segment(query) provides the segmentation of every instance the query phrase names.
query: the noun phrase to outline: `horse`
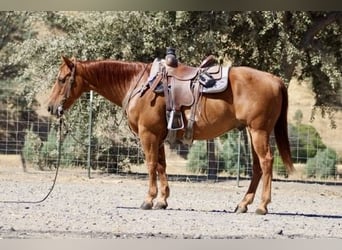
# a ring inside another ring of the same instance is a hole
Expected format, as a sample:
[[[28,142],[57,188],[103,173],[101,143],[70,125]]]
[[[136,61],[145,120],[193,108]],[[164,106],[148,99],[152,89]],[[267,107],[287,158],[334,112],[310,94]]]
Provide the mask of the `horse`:
[[[268,213],[267,205],[271,202],[271,194],[273,155],[270,145],[270,136],[273,132],[280,155],[288,173],[294,172],[287,129],[288,94],[286,86],[280,78],[270,73],[245,66],[230,66],[228,78],[229,84],[226,90],[220,93],[205,93],[200,96],[199,107],[193,127],[193,140],[206,140],[215,138],[235,128],[246,128],[251,142],[252,162],[252,174],[250,183],[246,193],[236,207],[234,213],[246,213],[249,205],[253,202],[260,180],[262,180],[262,189],[261,200],[255,212],[257,214],[264,215]],[[168,132],[167,125],[165,96],[148,90],[142,95],[137,94],[148,79],[152,64],[143,62],[108,59],[96,60],[79,60],[62,56],[62,60],[56,80],[52,89],[48,105],[49,112],[53,115],[62,116],[83,93],[92,90],[116,105],[120,106],[125,111],[129,127],[139,138],[145,157],[148,174],[148,190],[140,209],[166,209],[168,205],[167,200],[170,194],[170,190],[166,171],[165,140]],[[190,107],[182,107],[185,126],[189,121]],[[181,138],[184,134],[184,130],[180,129],[176,134],[177,138]]]

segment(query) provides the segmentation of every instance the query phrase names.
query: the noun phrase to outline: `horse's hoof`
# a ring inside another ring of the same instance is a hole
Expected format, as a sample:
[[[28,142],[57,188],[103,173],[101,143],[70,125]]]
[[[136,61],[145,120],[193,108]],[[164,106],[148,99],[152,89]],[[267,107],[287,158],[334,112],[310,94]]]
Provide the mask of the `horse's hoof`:
[[[154,209],[166,209],[168,205],[167,205],[166,201],[165,203],[163,202],[157,202],[155,206],[154,205]]]
[[[151,210],[153,206],[152,203],[149,203],[144,201],[140,207],[141,209],[146,210]]]
[[[248,209],[246,208],[248,207],[241,207],[237,206],[234,211],[234,212],[238,214],[242,213],[246,213]]]
[[[257,209],[256,209],[255,213],[259,215],[266,215],[268,211],[266,210],[268,209],[263,209],[259,208]]]

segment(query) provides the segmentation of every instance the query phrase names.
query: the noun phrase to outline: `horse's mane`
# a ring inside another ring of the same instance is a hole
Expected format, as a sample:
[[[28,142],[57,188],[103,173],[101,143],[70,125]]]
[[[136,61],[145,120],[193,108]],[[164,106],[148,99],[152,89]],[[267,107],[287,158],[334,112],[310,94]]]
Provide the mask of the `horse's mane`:
[[[89,79],[92,79],[102,83],[111,83],[113,82],[118,83],[129,82],[136,76],[138,72],[141,72],[146,66],[146,64],[139,62],[130,62],[111,60],[106,60],[81,61],[82,66],[84,73]]]

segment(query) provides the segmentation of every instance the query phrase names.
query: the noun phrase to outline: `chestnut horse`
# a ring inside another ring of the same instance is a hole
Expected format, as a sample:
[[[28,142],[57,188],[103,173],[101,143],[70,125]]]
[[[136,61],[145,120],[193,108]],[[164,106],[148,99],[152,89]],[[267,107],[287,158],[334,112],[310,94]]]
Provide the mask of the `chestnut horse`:
[[[224,92],[220,93],[201,95],[198,110],[193,128],[193,140],[200,140],[212,139],[232,129],[247,127],[251,139],[253,162],[253,175],[248,189],[242,200],[237,206],[235,212],[242,213],[247,212],[247,206],[253,202],[260,179],[262,179],[262,188],[261,201],[256,211],[257,214],[264,214],[268,213],[267,206],[271,200],[271,190],[273,158],[269,142],[270,134],[274,131],[276,141],[281,157],[288,172],[294,171],[290,150],[287,128],[287,116],[288,100],[287,89],[281,79],[271,74],[248,67],[230,67],[229,74],[229,86]],[[138,135],[144,152],[149,175],[147,196],[141,206],[142,209],[164,209],[168,206],[167,199],[170,193],[166,168],[164,141],[167,135],[166,106],[163,94],[157,94],[149,89],[141,96],[138,92],[147,81],[152,64],[112,60],[78,61],[64,57],[62,57],[62,63],[51,94],[48,108],[51,113],[60,116],[80,97],[83,92],[93,90],[115,104],[125,109],[127,116],[128,123],[132,131]],[[183,106],[185,127],[191,109]],[[182,138],[184,131],[180,129],[177,133],[177,138]],[[158,201],[153,205],[154,200],[158,195],[158,190],[160,191]],[[159,179],[159,189],[157,182],[157,175]]]

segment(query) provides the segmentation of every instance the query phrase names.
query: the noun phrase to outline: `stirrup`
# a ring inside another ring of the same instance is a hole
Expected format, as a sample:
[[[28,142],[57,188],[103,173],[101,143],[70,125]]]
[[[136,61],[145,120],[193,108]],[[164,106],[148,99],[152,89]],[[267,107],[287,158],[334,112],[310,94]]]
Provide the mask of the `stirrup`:
[[[171,110],[169,116],[167,129],[170,130],[177,130],[182,129],[184,128],[184,124],[182,114],[180,111]]]

